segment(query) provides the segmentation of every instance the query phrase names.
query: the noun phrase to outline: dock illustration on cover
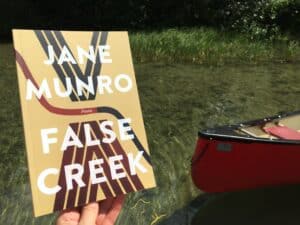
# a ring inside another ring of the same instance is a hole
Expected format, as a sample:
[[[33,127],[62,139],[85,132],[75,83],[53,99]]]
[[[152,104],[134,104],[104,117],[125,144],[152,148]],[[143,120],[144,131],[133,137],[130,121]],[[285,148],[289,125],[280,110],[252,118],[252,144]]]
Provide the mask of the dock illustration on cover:
[[[56,211],[79,206],[106,198],[150,188],[155,187],[155,182],[142,115],[130,50],[127,32],[89,32],[67,31],[29,30],[13,30],[13,35],[24,129],[27,153],[27,157],[35,216],[40,216]]]

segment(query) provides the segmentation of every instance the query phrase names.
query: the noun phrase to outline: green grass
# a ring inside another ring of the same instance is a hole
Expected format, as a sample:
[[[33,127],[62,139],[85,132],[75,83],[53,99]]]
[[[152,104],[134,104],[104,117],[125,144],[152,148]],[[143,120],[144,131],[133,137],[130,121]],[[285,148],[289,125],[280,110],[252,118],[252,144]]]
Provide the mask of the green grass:
[[[147,57],[147,51],[159,36],[157,32],[148,34],[132,34],[131,39],[135,62],[155,61],[156,63],[136,63],[135,68],[147,134],[150,146],[158,187],[150,190],[129,194],[117,224],[128,225],[134,224],[139,225],[158,224],[168,218],[172,218],[175,211],[184,207],[200,193],[193,185],[190,176],[190,159],[194,150],[198,129],[212,126],[238,122],[274,114],[279,111],[292,111],[300,108],[299,93],[300,95],[300,64],[268,64],[247,66],[231,64],[223,66],[215,66],[191,64],[177,64],[180,60],[187,62],[190,56],[184,56],[184,46],[178,42],[177,46],[164,40],[161,46],[167,45],[161,53],[157,53],[156,58],[163,54],[170,55],[169,51],[174,51],[173,60],[162,57],[163,63],[157,63],[158,59],[151,60],[151,54]],[[0,224],[41,224],[45,225],[52,224],[55,218],[55,214],[36,219],[32,219],[32,210],[21,118],[17,88],[17,83],[14,59],[11,44],[0,45],[0,144]],[[153,42],[141,44],[145,35],[151,40],[150,36],[153,35]],[[218,56],[217,52],[206,54],[212,57],[219,57],[217,61],[225,56]],[[261,49],[267,51],[270,46],[261,44]],[[178,59],[174,56],[181,48],[182,52]],[[211,36],[217,38],[215,31],[211,31]],[[190,36],[200,36],[204,35],[194,33]],[[172,34],[169,38],[165,35],[165,39],[172,40]],[[226,45],[221,43],[217,46],[223,46],[226,50]],[[197,51],[190,46],[190,52]],[[143,45],[145,50],[136,48]],[[164,33],[171,33],[176,31],[169,30]],[[171,44],[175,49],[168,50]],[[143,50],[146,56],[141,59]],[[234,41],[231,48],[234,52]],[[174,62],[168,65],[164,62]],[[283,57],[286,51],[282,51]],[[240,64],[241,60],[236,61]]]
[[[293,41],[281,37],[276,43],[266,40],[254,41],[244,36],[237,34],[231,34],[204,27],[205,28],[171,29],[160,31],[131,33],[130,37],[131,45],[134,58],[137,63],[151,62],[172,63],[216,64],[256,63],[275,62],[298,62],[300,55],[300,45],[299,41]]]

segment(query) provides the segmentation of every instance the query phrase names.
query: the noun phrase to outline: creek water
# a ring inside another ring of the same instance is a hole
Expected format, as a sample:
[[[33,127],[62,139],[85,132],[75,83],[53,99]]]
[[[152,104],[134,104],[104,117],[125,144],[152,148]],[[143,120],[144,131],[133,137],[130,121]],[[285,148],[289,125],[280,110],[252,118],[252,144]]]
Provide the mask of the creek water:
[[[195,188],[190,177],[190,160],[193,153],[199,129],[245,121],[272,115],[280,111],[292,111],[300,109],[300,64],[235,65],[217,66],[187,65],[137,64],[135,68],[143,113],[157,184],[157,188],[129,194],[119,217],[117,224],[128,225],[148,225],[161,224],[165,225],[214,224],[273,224],[279,221],[289,221],[293,224],[299,223],[300,219],[297,213],[298,204],[300,197],[299,186],[283,187],[214,195],[205,194]],[[13,91],[17,88],[14,62],[12,57],[1,63],[0,85],[1,95],[6,97],[1,99],[1,135],[0,164],[2,169],[0,173],[2,180],[0,184],[0,224],[53,224],[55,220],[55,214],[34,219],[32,215],[31,199],[26,162],[18,95],[11,91],[5,91],[9,86]],[[283,206],[288,206],[288,210],[283,210]],[[18,113],[9,113],[14,111]]]

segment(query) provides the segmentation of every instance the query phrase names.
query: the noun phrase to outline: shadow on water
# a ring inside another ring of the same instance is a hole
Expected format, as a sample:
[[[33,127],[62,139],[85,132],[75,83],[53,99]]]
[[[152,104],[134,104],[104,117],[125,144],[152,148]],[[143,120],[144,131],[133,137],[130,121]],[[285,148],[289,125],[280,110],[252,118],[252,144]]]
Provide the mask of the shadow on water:
[[[259,225],[271,225],[288,224],[293,225],[300,224],[300,185],[292,185],[294,186],[277,187],[237,192],[209,195],[200,195],[187,206],[177,211],[170,217],[161,223],[159,224],[168,225],[174,224],[179,225]]]
[[[188,225],[192,224],[192,220],[199,210],[203,208],[207,203],[216,197],[215,195],[203,194],[201,194],[193,200],[186,206],[176,211],[168,218],[159,223],[161,225],[175,225],[173,224],[180,225]]]

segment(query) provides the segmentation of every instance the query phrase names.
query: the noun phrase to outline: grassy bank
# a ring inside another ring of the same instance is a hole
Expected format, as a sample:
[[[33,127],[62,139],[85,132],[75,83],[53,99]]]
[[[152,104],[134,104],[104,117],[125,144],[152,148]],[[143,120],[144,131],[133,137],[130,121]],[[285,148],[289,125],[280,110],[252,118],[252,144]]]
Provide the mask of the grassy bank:
[[[144,32],[139,32],[130,34],[131,46],[134,58],[136,63],[152,62],[175,63],[215,64],[238,63],[255,63],[278,62],[282,63],[289,62],[298,62],[300,58],[300,42],[281,37],[278,41],[260,40],[252,40],[242,35],[226,33],[209,28],[195,28],[193,29],[171,29],[162,31]]]

